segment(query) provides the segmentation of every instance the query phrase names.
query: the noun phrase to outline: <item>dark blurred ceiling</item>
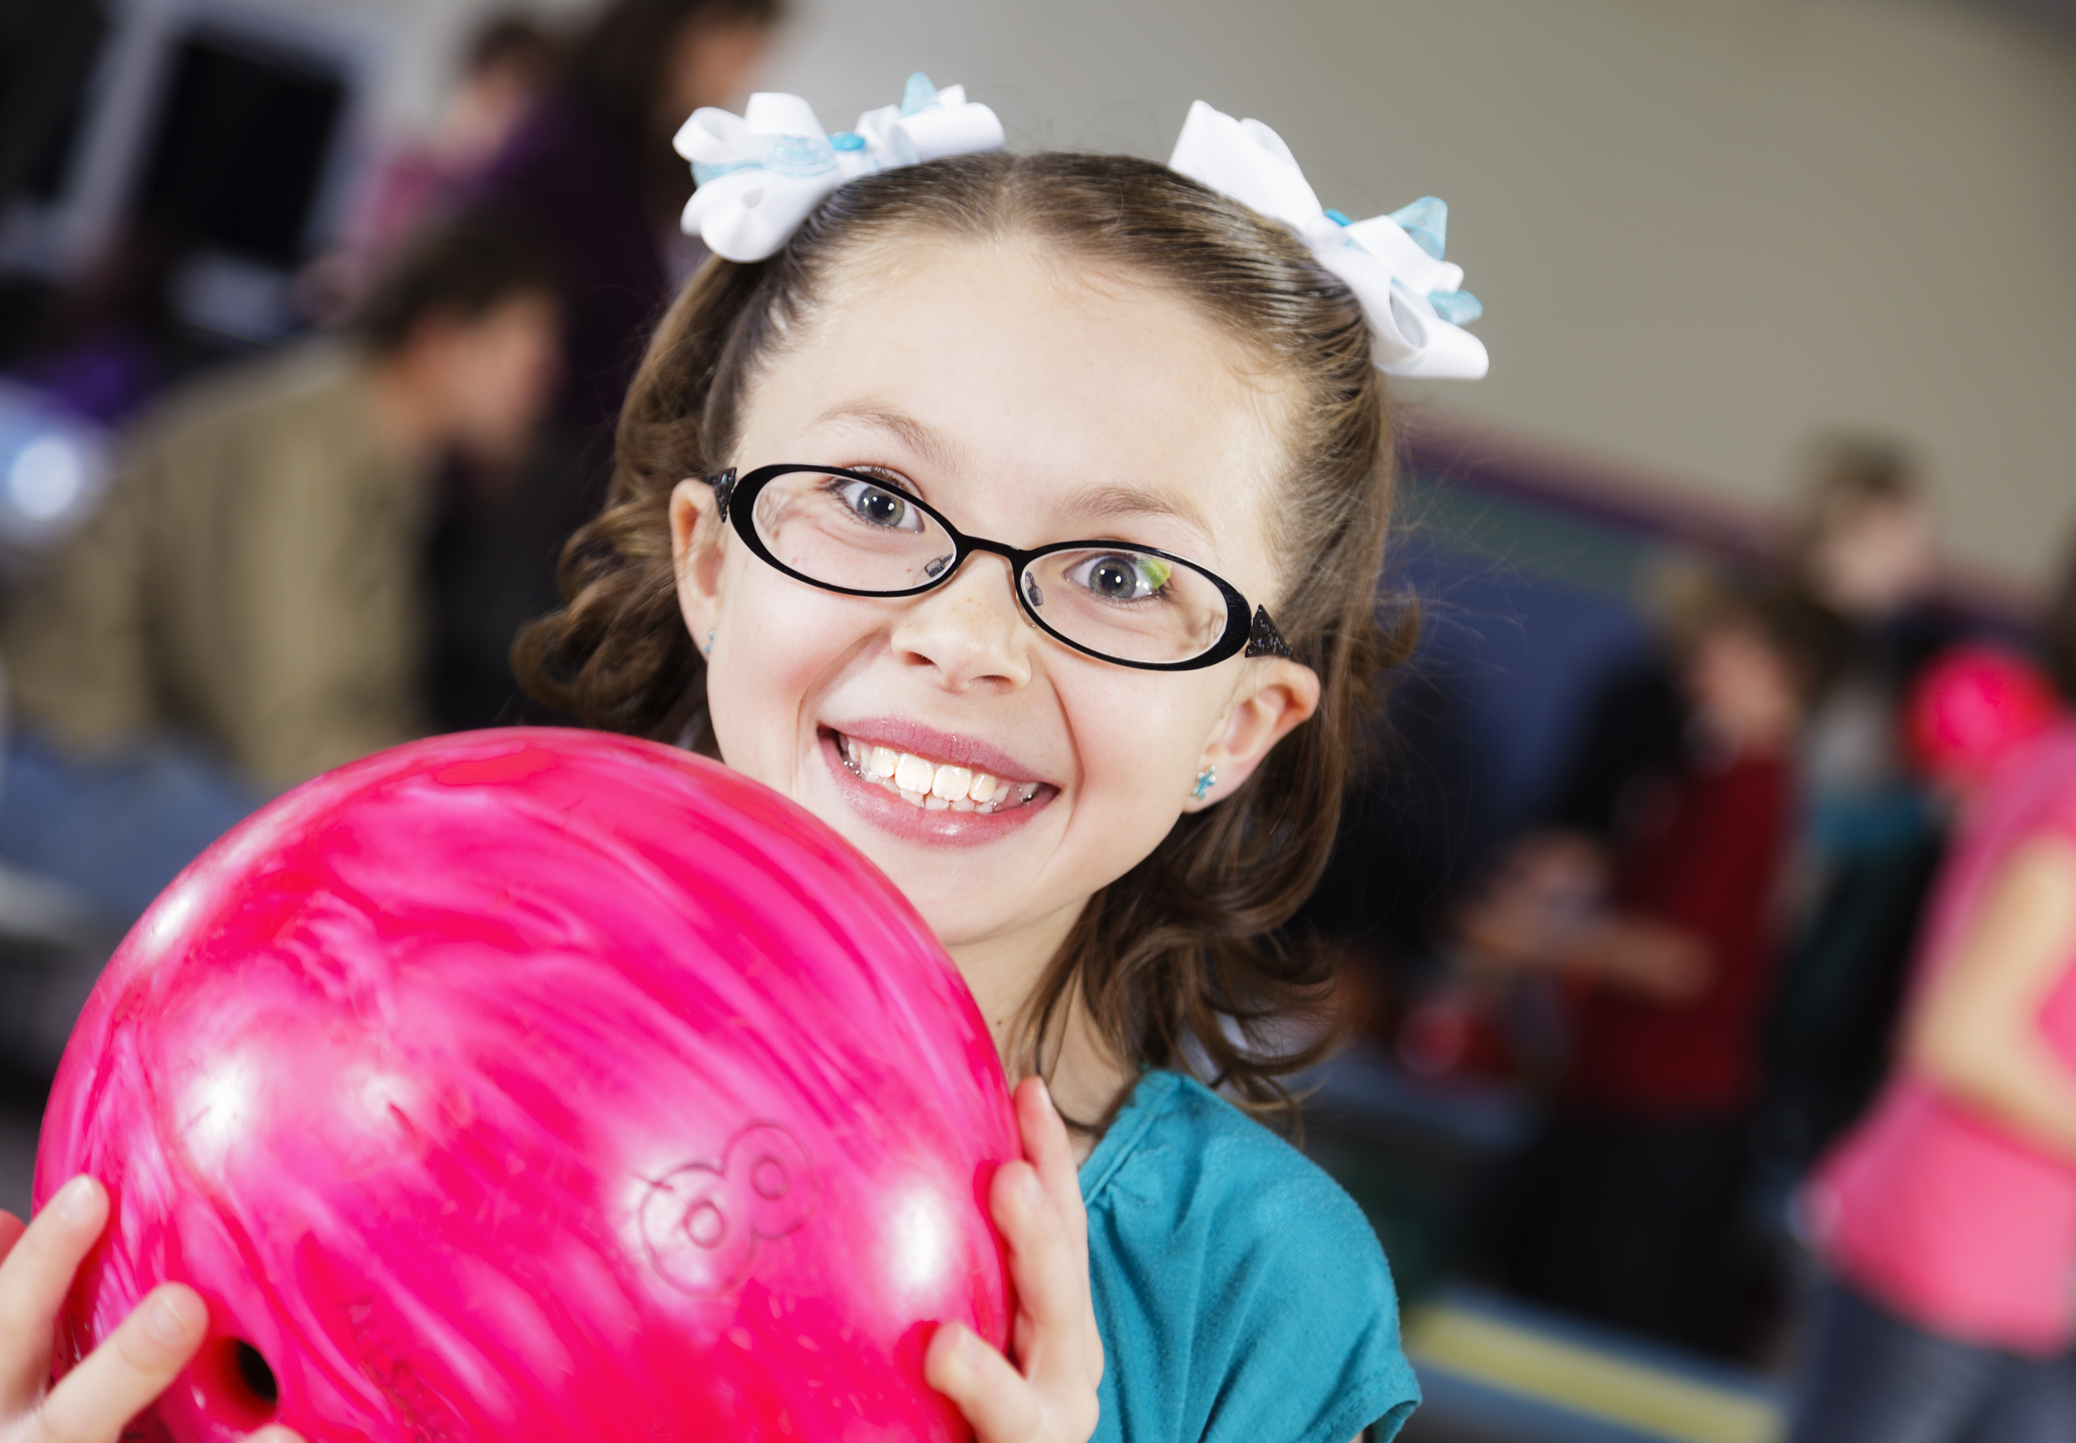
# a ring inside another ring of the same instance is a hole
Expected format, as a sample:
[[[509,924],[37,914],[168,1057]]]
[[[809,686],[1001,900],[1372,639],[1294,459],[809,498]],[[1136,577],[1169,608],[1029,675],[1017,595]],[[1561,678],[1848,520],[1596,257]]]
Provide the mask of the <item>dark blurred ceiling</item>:
[[[2057,28],[2070,35],[2076,35],[2076,0],[1985,0],[1995,8],[2021,15]]]

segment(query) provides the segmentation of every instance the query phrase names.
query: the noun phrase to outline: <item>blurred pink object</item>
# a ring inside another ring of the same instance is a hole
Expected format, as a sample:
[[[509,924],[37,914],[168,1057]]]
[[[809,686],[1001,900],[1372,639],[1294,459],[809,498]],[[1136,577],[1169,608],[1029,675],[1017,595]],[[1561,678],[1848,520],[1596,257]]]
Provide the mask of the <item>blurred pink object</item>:
[[[2076,1165],[2011,1132],[1973,1104],[1954,1098],[1906,1064],[1896,1068],[1866,1112],[1813,1171],[1803,1202],[1811,1239],[1829,1268],[1911,1325],[1981,1345],[2047,1358],[2070,1348],[2076,1331]],[[1965,811],[1928,905],[1911,987],[1922,998],[1953,959],[2006,861],[2026,842],[2048,836],[2076,843],[2076,724],[2064,719],[2008,759]],[[2063,1069],[2076,1070],[2076,954],[2037,1006],[2038,1035]]]
[[[210,1301],[212,1340],[138,1436],[223,1441],[275,1419],[315,1440],[966,1438],[966,1426],[919,1372],[932,1322],[959,1319],[1002,1346],[1012,1301],[984,1197],[994,1166],[1021,1153],[1012,1110],[989,1033],[960,977],[905,899],[857,853],[793,803],[717,765],[647,741],[543,728],[437,738],[376,755],[294,790],[221,839],[162,895],[117,952],[75,1032],[48,1107],[37,1171],[38,1204],[75,1172],[96,1174],[114,1194],[114,1224],[84,1269],[61,1332],[61,1370],[102,1339],[153,1284],[178,1279]]]
[[[1926,667],[1913,687],[1904,712],[1911,754],[1919,766],[1937,782],[1967,786],[1979,782],[2015,751],[2049,729],[2061,708],[2051,681],[2041,669],[2015,652],[1989,645],[1971,644],[1953,648]]]

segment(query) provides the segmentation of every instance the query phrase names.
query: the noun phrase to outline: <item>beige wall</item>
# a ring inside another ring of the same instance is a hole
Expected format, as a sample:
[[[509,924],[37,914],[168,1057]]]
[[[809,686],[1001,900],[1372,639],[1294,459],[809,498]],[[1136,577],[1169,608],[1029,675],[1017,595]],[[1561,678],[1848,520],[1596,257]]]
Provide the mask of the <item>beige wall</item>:
[[[1815,430],[1842,424],[1893,433],[1919,445],[1934,471],[1952,546],[1961,558],[2019,580],[2045,577],[2076,518],[2076,36],[1950,0],[794,0],[799,12],[768,81],[809,96],[832,127],[894,97],[915,67],[995,105],[1018,145],[1085,145],[1164,157],[1192,97],[1270,122],[1289,140],[1326,203],[1363,216],[1433,192],[1452,203],[1451,253],[1489,309],[1479,328],[1495,359],[1489,380],[1419,388],[1440,419],[1482,424],[1735,498],[1774,502],[1788,494],[1798,449]],[[456,36],[493,0],[351,0],[411,18],[383,109],[392,116],[424,113]],[[569,13],[583,0],[539,0],[542,11]]]
[[[1952,545],[1963,558],[2028,578],[2044,577],[2076,518],[2076,40],[1946,0],[1369,0],[808,0],[771,81],[809,96],[833,126],[894,95],[912,67],[996,105],[1017,143],[1116,147],[1163,158],[1192,97],[1268,121],[1288,139],[1326,203],[1362,216],[1434,192],[1452,204],[1451,253],[1487,306],[1490,379],[1423,387],[1440,410],[1741,498],[1783,497],[1799,447],[1813,430],[1842,423],[1892,432],[1920,445],[1935,471]]]

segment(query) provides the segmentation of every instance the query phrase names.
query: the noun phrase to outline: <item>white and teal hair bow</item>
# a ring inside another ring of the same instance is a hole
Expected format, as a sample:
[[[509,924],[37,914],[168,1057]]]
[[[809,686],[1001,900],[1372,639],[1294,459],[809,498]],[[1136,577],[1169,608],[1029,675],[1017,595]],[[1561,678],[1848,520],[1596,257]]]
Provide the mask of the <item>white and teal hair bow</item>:
[[[714,253],[737,262],[761,261],[776,252],[817,205],[844,182],[867,173],[952,155],[999,149],[1005,144],[1002,126],[990,107],[966,100],[961,85],[939,90],[921,73],[910,76],[902,102],[863,113],[855,130],[827,135],[806,100],[787,93],[752,94],[743,116],[711,107],[696,110],[673,139],[676,152],[691,162],[698,186],[682,217],[685,232],[699,235]]]
[[[1389,375],[1477,379],[1487,374],[1488,358],[1484,345],[1461,326],[1482,314],[1479,302],[1462,288],[1462,268],[1444,261],[1447,207],[1442,200],[1428,196],[1390,215],[1359,221],[1323,208],[1283,140],[1268,126],[1254,119],[1236,120],[1199,100],[1193,104],[1169,163],[1175,170],[1295,230],[1322,264],[1349,285],[1359,300],[1371,330],[1374,364]]]
[[[1370,326],[1375,364],[1390,375],[1476,379],[1487,373],[1488,357],[1482,342],[1461,327],[1482,313],[1477,299],[1461,289],[1463,270],[1444,260],[1447,207],[1430,196],[1389,215],[1359,221],[1323,208],[1281,137],[1256,119],[1240,121],[1195,101],[1169,163],[1172,168],[1295,230],[1325,267],[1351,286]],[[946,156],[999,149],[1005,144],[1002,125],[988,106],[966,100],[962,86],[937,89],[919,72],[909,78],[902,103],[865,112],[854,131],[826,134],[806,100],[788,93],[755,93],[741,116],[710,107],[697,110],[674,137],[676,151],[692,163],[698,187],[683,215],[684,230],[700,236],[715,254],[739,263],[763,260],[778,251],[807,216],[842,183],[864,174]]]

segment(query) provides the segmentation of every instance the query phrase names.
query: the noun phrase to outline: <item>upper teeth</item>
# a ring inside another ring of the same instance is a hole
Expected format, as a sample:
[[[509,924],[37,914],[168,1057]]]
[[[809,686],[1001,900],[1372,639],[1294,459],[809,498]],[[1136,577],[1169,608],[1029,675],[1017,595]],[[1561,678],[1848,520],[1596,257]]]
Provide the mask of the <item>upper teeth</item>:
[[[842,741],[846,759],[860,775],[892,785],[911,801],[936,808],[951,807],[964,810],[991,803],[998,805],[1007,800],[1014,784],[985,773],[844,737]],[[1019,788],[1021,800],[1028,801],[1036,794],[1037,783],[1025,783]]]

